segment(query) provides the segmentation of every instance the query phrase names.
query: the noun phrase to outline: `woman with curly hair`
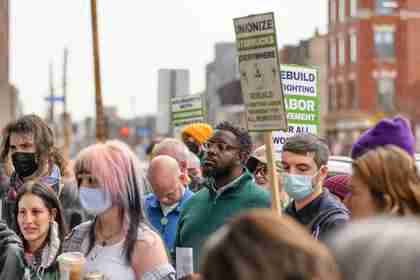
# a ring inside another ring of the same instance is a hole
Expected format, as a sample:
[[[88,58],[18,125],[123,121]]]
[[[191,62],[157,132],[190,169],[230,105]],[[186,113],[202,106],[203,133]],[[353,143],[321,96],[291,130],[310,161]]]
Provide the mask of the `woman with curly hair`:
[[[61,175],[65,173],[67,167],[67,163],[55,145],[55,139],[53,131],[44,120],[36,115],[26,115],[8,124],[3,131],[0,155],[0,160],[7,166],[13,166],[13,172],[10,178],[10,184],[7,190],[2,190],[6,193],[5,208],[3,212],[3,216],[10,228],[17,230],[14,214],[16,206],[16,197],[20,188],[24,183],[35,179],[39,180],[44,184],[52,188],[59,197],[60,201],[65,209],[71,209],[77,202],[77,188],[73,187],[63,187]],[[65,217],[67,221],[70,217]]]

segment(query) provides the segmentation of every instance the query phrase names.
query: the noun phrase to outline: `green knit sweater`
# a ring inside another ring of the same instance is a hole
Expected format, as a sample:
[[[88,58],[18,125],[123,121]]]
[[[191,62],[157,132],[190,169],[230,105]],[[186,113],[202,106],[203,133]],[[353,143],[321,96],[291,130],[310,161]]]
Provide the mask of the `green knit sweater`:
[[[271,203],[270,197],[269,193],[255,184],[250,173],[245,172],[234,184],[219,195],[211,188],[204,188],[193,196],[184,206],[179,217],[175,243],[175,247],[186,247],[193,248],[194,271],[198,270],[201,247],[208,237],[218,229],[230,218],[244,211],[254,208],[269,208]]]

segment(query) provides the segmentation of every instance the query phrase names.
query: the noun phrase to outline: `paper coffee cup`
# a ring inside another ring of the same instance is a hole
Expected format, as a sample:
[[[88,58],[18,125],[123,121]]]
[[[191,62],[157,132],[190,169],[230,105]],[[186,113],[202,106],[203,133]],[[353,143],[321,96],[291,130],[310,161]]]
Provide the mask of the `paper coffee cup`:
[[[83,276],[83,267],[86,261],[83,254],[79,252],[68,252],[61,254],[57,259],[59,263],[60,277],[61,280],[82,280]]]

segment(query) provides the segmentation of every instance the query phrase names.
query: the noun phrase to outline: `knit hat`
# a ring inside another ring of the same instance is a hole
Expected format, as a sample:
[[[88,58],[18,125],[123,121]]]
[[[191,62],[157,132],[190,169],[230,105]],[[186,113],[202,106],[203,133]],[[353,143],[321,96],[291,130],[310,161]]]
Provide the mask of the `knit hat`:
[[[350,189],[349,184],[351,176],[349,175],[338,175],[330,177],[324,181],[324,187],[326,187],[329,191],[337,196],[342,200],[344,200],[346,196],[350,193]]]
[[[187,135],[193,137],[200,145],[202,144],[212,135],[213,131],[212,127],[206,123],[193,123],[183,127],[183,128],[181,132],[182,136]]]
[[[379,146],[392,145],[398,146],[407,152],[411,155],[415,155],[415,141],[414,136],[410,128],[408,120],[399,116],[394,118],[386,118],[381,120],[373,127],[364,132],[353,145],[351,153],[351,156],[354,160],[370,150],[374,149]]]

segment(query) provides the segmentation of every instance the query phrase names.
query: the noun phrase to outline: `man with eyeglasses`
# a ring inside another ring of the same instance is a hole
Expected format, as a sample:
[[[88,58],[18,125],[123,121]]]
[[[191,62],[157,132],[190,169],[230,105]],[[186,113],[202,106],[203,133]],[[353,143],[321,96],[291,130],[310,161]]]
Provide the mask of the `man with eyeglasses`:
[[[185,187],[187,180],[186,175],[181,172],[178,162],[172,157],[165,155],[161,155],[152,159],[148,171],[147,176],[151,186],[153,193],[147,195],[145,199],[145,212],[148,219],[153,226],[161,235],[169,252],[173,253],[176,228],[180,212],[184,204],[190,199],[193,194],[189,188]]]
[[[255,182],[258,186],[266,189],[271,193],[271,188],[268,175],[268,170],[265,144],[256,149],[251,155],[246,165],[248,169],[253,175]],[[277,152],[274,152],[273,156],[278,174],[281,174],[282,170],[281,161],[281,154]],[[280,199],[282,210],[287,206],[289,202],[289,197],[283,190],[280,194]]]
[[[249,171],[253,174],[256,184],[269,190],[270,189],[268,175],[268,171],[265,144],[256,149],[251,155],[247,163],[247,167]],[[278,171],[281,169],[281,161],[279,153],[275,153],[274,156],[275,163]]]
[[[307,227],[315,238],[324,240],[332,231],[345,224],[349,219],[349,212],[343,204],[331,194],[328,190],[323,188],[323,183],[328,173],[328,169],[327,164],[329,156],[329,149],[326,143],[320,138],[311,134],[302,134],[288,138],[283,148],[282,157],[282,163],[284,172],[282,174],[283,189],[294,201],[285,209],[285,213],[289,215],[303,225]]]
[[[207,238],[224,224],[227,219],[251,208],[270,208],[270,196],[268,192],[256,185],[251,175],[244,166],[251,152],[252,142],[250,136],[246,131],[235,126],[228,122],[223,122],[217,126],[213,135],[205,144],[205,153],[203,161],[203,172],[205,179],[205,186],[188,201],[181,212],[178,224],[175,246],[182,248],[192,248],[194,271],[197,271],[198,262],[203,243]]]

